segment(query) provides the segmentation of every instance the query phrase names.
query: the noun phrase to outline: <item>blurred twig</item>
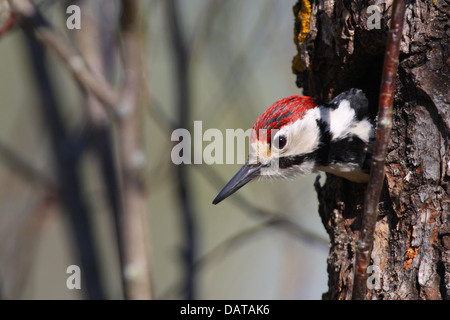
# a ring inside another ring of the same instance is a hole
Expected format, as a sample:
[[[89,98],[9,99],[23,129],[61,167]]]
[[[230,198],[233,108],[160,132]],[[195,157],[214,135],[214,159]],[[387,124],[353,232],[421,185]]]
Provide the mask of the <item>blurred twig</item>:
[[[319,249],[328,250],[328,240],[298,225],[294,222],[287,218],[281,213],[263,209],[254,205],[249,202],[239,194],[235,194],[229,199],[234,202],[253,218],[262,219],[266,219],[265,221],[253,227],[247,229],[239,233],[224,241],[199,258],[194,261],[194,272],[198,273],[201,269],[219,257],[224,255],[232,250],[238,245],[245,242],[251,237],[255,236],[268,228],[278,228],[296,238],[309,244],[315,244]],[[223,186],[225,181],[219,177],[215,171],[208,166],[194,165],[195,168],[199,170],[210,183],[217,187]],[[163,299],[170,298],[175,293],[185,294],[186,286],[175,284],[170,287],[158,298]]]
[[[84,199],[78,172],[79,159],[83,143],[70,137],[60,114],[59,106],[56,100],[47,70],[45,66],[45,51],[40,42],[35,38],[34,25],[26,19],[36,20],[43,24],[40,14],[32,7],[32,13],[25,18],[20,20],[22,28],[26,36],[26,41],[39,90],[40,98],[40,105],[45,125],[49,130],[55,161],[60,197],[69,217],[75,241],[84,275],[82,279],[87,297],[91,299],[101,299],[105,298],[99,275],[99,269],[88,210]],[[16,8],[16,2],[12,8]]]
[[[274,218],[266,221],[257,225],[244,230],[234,235],[230,238],[220,243],[215,247],[205,254],[199,258],[194,262],[195,268],[195,272],[197,273],[208,264],[212,263],[214,260],[224,256],[238,245],[243,243],[247,243],[250,237],[254,237],[258,235],[261,231],[266,231],[268,227],[278,224],[278,219]],[[177,283],[169,287],[158,299],[168,299],[173,298],[173,295],[178,293],[182,296],[186,294],[186,287]]]
[[[212,92],[209,99],[205,109],[201,110],[202,114],[201,118],[206,122],[210,122],[213,119],[224,119],[224,113],[230,110],[230,107],[237,106],[231,102],[238,91],[244,87],[246,79],[250,77],[252,70],[250,65],[251,58],[256,52],[251,53],[252,48],[257,48],[261,47],[254,44],[255,40],[263,34],[267,38],[272,38],[268,32],[274,31],[266,28],[269,11],[273,10],[273,2],[270,1],[265,3],[257,20],[250,31],[244,42],[245,43],[236,54],[232,55],[231,48],[234,47],[230,44],[224,45],[222,50],[213,53],[212,58],[223,61],[227,58],[233,57],[227,62],[218,63],[215,60],[211,65],[217,70],[212,74],[221,75],[224,79],[217,92]],[[239,109],[243,111],[249,110],[248,106],[254,106],[252,95],[244,95],[245,103],[245,108]],[[227,39],[227,37],[222,38]]]
[[[257,207],[244,198],[238,192],[229,199],[244,209],[245,214],[246,212],[253,217],[259,219],[264,218],[273,219],[275,218],[279,221],[277,226],[283,226],[293,235],[308,242],[312,241],[327,248],[328,246],[328,240],[299,226],[288,219],[282,217],[282,213],[272,211]],[[199,171],[217,190],[226,183],[212,168],[211,166],[205,165],[193,165],[193,167]],[[155,122],[159,125],[162,130],[168,130],[172,128],[171,124],[167,121],[170,121],[159,112],[154,111],[161,107],[155,102],[152,109],[147,108],[151,117],[155,117]]]
[[[121,274],[121,281],[124,290],[126,284],[123,240],[121,222],[123,218],[123,206],[115,155],[113,134],[111,120],[107,113],[104,105],[90,90],[86,90],[86,97],[88,125],[86,136],[92,151],[97,158],[106,193],[106,200],[109,206],[114,223],[115,237],[117,241],[118,255]],[[107,74],[106,70],[110,70],[114,67],[109,62],[108,55],[112,54],[109,49],[113,40],[113,36],[117,33],[117,24],[111,23],[112,17],[116,4],[108,0],[94,2],[80,1],[83,23],[83,32],[78,32],[72,33],[76,38],[77,47],[80,51],[93,73],[105,78]],[[100,18],[101,12],[106,18]]]
[[[116,91],[112,89],[105,79],[94,74],[89,68],[82,57],[78,54],[70,47],[66,43],[53,29],[47,21],[43,17],[34,5],[28,0],[8,0],[20,24],[28,28],[35,33],[36,37],[55,52],[60,57],[64,64],[73,75],[78,82],[84,88],[91,91],[98,99],[110,107],[116,107],[119,97]],[[115,113],[114,108],[110,108],[109,112]]]
[[[255,218],[265,218],[272,219],[276,217],[280,222],[277,224],[285,226],[288,231],[302,239],[306,240],[307,242],[311,241],[328,248],[328,240],[310,232],[286,218],[283,218],[281,213],[263,209],[252,204],[238,193],[229,198],[243,209],[245,212]],[[150,96],[150,100],[152,101],[152,108],[146,108],[148,111],[150,116],[154,118],[156,124],[163,130],[167,131],[175,129],[174,125],[164,113],[162,107],[154,98]],[[226,183],[212,168],[211,166],[205,165],[193,165],[193,167],[201,173],[212,185],[218,189]],[[159,171],[161,166],[157,166]],[[154,176],[152,173],[150,176]]]
[[[200,11],[199,17],[193,31],[191,36],[189,37],[187,45],[189,45],[189,52],[191,52],[190,59],[195,61],[197,53],[201,53],[204,51],[202,47],[206,42],[205,39],[208,33],[210,32],[212,25],[216,20],[218,12],[222,12],[223,7],[228,2],[221,0],[212,0],[205,2]]]
[[[252,204],[240,195],[237,193],[229,198],[236,203],[248,214],[255,218],[261,219],[262,218],[268,219],[268,221],[274,221],[271,225],[275,225],[283,228],[294,236],[308,243],[314,243],[325,248],[328,248],[328,240],[319,236],[315,233],[303,228],[284,216],[282,213],[260,208]],[[216,172],[208,166],[193,166],[199,169],[202,174],[215,186],[219,187],[224,185],[226,181],[220,178]]]
[[[314,241],[319,241],[324,249],[328,248],[327,244],[328,244],[327,240],[322,239],[315,235],[312,238],[310,233],[305,234],[301,227],[296,225],[285,218],[279,217],[272,213],[272,217],[263,222],[242,231],[234,235],[228,239],[220,243],[195,261],[195,272],[199,272],[204,267],[220,257],[224,257],[229,252],[236,249],[237,246],[248,242],[249,239],[256,236],[262,232],[266,231],[270,228],[278,228],[282,230],[287,230],[294,236],[304,240],[305,238],[314,239]],[[169,299],[174,293],[178,292],[182,295],[184,293],[185,287],[175,284],[166,290],[166,292],[161,295],[160,299]]]
[[[178,3],[174,0],[166,0],[166,10],[170,36],[169,37],[173,47],[176,82],[174,90],[177,94],[178,124],[181,128],[190,128],[190,105],[189,82],[189,58],[190,54],[187,48],[184,37],[182,33],[182,27],[180,18],[178,14]],[[194,266],[196,248],[194,216],[190,193],[190,187],[188,182],[187,167],[183,164],[176,166],[176,174],[178,191],[182,212],[183,223],[185,230],[185,243],[184,254],[186,269],[185,283],[186,289],[186,299],[195,299],[195,264]]]
[[[105,79],[98,54],[88,48],[91,44],[84,48],[89,56],[89,64],[59,36],[29,0],[8,0],[28,37],[34,63],[39,81],[45,114],[54,144],[54,149],[57,160],[58,176],[61,181],[61,192],[73,224],[81,255],[89,297],[98,299],[103,297],[100,286],[89,223],[86,214],[87,209],[81,196],[80,184],[76,171],[82,142],[69,137],[59,116],[57,107],[44,66],[43,50],[34,36],[56,53],[87,94],[91,124],[91,133],[95,134],[93,141],[99,154],[113,212],[115,216],[124,278],[126,297],[133,299],[151,299],[150,270],[148,260],[147,239],[144,220],[146,211],[145,190],[141,170],[143,164],[141,147],[138,104],[141,84],[141,50],[139,40],[139,2],[132,0],[122,0],[121,30],[124,48],[124,84],[120,95],[113,89]],[[106,113],[112,113],[118,121],[119,148],[122,180],[122,192],[120,197],[114,162],[114,154],[110,135],[109,120]],[[104,106],[112,107],[99,110]]]
[[[357,300],[362,300],[366,298],[367,280],[368,276],[367,272],[367,268],[370,262],[375,229],[378,213],[378,203],[384,180],[384,165],[391,134],[392,124],[392,114],[393,98],[398,61],[405,9],[405,0],[394,0],[392,8],[391,26],[388,34],[380,93],[377,134],[374,152],[372,158],[370,177],[365,197],[364,209],[360,234],[356,249],[355,273],[352,299]]]
[[[121,224],[122,228],[125,270],[125,290],[127,298],[134,299],[152,299],[150,276],[149,252],[147,245],[149,238],[145,219],[147,211],[146,200],[146,190],[142,176],[142,169],[145,162],[142,144],[139,99],[142,86],[141,53],[141,46],[139,36],[139,2],[134,0],[122,0],[122,11],[120,21],[124,50],[124,65],[125,81],[118,107],[119,112],[121,116],[118,121],[119,150],[122,181],[122,189],[124,212]]]

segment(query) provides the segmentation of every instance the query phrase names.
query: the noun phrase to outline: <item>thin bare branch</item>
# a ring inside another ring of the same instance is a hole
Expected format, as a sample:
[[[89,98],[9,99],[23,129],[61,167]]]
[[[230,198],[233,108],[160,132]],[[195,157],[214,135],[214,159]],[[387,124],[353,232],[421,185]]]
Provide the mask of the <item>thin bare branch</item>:
[[[217,245],[195,261],[195,272],[198,273],[209,264],[220,258],[224,258],[226,254],[236,249],[239,245],[247,243],[250,238],[255,237],[263,232],[268,230],[271,227],[278,227],[280,222],[278,218],[273,218],[237,233]],[[183,296],[185,293],[186,287],[177,282],[171,286],[158,298],[161,299],[173,299],[176,294]]]
[[[38,39],[59,56],[68,70],[72,73],[74,77],[83,88],[90,91],[102,102],[112,108],[108,111],[114,113],[114,108],[118,102],[119,96],[115,90],[107,83],[105,79],[92,72],[82,57],[71,48],[51,26],[40,13],[36,7],[28,0],[8,0],[20,24],[25,27],[30,28],[34,31]]]
[[[124,48],[124,61],[125,83],[121,95],[118,109],[121,116],[118,123],[119,149],[122,180],[122,190],[124,209],[123,219],[121,224],[122,228],[125,271],[125,293],[127,299],[151,299],[152,295],[150,275],[150,256],[147,244],[149,239],[146,218],[147,211],[145,186],[142,171],[145,162],[141,136],[141,121],[139,103],[142,84],[141,55],[141,46],[139,36],[139,2],[134,0],[122,0],[122,12],[120,21]]]
[[[177,4],[180,4],[174,0],[166,0],[166,6],[167,20],[169,25],[170,39],[173,49],[174,55],[175,75],[176,79],[175,90],[178,94],[177,99],[178,125],[183,128],[190,128],[190,116],[191,108],[189,86],[189,62],[191,53],[188,50],[185,39],[183,35],[181,21]],[[195,264],[194,266],[196,247],[194,212],[190,194],[190,187],[187,172],[187,167],[183,164],[176,166],[176,172],[178,195],[180,201],[185,238],[184,258],[185,260],[185,273],[186,299],[195,299]]]
[[[262,218],[272,221],[276,221],[276,226],[281,227],[293,236],[294,236],[306,242],[316,244],[324,248],[328,248],[328,240],[302,227],[286,217],[281,212],[277,212],[261,208],[253,204],[247,200],[238,193],[229,198],[243,209],[245,213],[252,217],[260,220]],[[226,181],[223,181],[215,171],[208,166],[193,166],[196,168],[203,174],[206,179],[216,186],[223,186]]]
[[[85,292],[90,299],[104,299],[105,295],[99,274],[99,265],[88,206],[82,191],[80,175],[78,169],[80,154],[83,149],[82,142],[69,135],[66,124],[63,120],[60,110],[60,106],[57,101],[48,71],[45,66],[45,51],[41,43],[36,39],[35,34],[27,25],[21,25],[26,36],[27,52],[29,53],[40,98],[39,105],[45,125],[49,133],[53,153],[55,158],[56,176],[58,178],[59,196],[68,216],[73,233],[74,241],[85,276],[82,279],[86,288]]]
[[[110,209],[111,217],[114,221],[114,233],[117,245],[122,287],[123,292],[126,285],[124,254],[124,244],[121,224],[124,212],[122,197],[120,190],[119,175],[116,160],[111,120],[106,111],[107,109],[104,105],[91,91],[87,89],[86,96],[88,131],[88,139],[90,148],[98,162],[100,174],[99,178],[103,181],[103,187],[105,191],[105,200]],[[114,66],[108,57],[111,53],[108,49],[116,38],[118,25],[110,23],[117,9],[117,4],[108,0],[90,2],[84,1],[80,2],[83,24],[83,32],[73,32],[77,47],[92,71],[102,77],[107,78],[107,70],[112,70]],[[101,19],[100,14],[108,15],[108,19]]]
[[[355,272],[352,299],[357,300],[361,300],[365,299],[367,292],[367,268],[370,262],[375,228],[378,214],[378,204],[384,180],[384,165],[391,134],[392,124],[392,115],[393,95],[398,64],[398,60],[400,44],[402,33],[405,9],[405,0],[394,0],[392,10],[391,26],[389,31],[385,55],[380,94],[377,135],[376,142],[371,165],[371,173],[365,197],[365,203],[360,235],[356,248]]]

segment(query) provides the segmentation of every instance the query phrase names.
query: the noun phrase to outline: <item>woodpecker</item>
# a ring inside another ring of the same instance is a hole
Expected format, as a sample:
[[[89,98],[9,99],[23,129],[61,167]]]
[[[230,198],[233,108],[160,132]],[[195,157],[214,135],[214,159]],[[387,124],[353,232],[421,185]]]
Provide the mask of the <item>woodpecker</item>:
[[[213,204],[217,204],[251,181],[260,178],[292,178],[321,171],[330,173],[358,183],[368,182],[371,157],[374,143],[375,121],[369,118],[368,111],[368,101],[363,91],[353,88],[340,94],[327,104],[319,104],[316,99],[305,96],[295,95],[280,99],[271,105],[258,119],[253,127],[250,139],[249,158],[245,164],[226,185],[213,201]]]

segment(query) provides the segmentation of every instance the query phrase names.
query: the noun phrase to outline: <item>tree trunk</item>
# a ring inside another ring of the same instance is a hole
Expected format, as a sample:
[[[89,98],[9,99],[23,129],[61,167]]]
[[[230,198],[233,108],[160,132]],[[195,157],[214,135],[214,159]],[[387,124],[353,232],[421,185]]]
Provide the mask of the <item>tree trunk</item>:
[[[394,100],[393,128],[385,168],[386,179],[379,207],[379,217],[376,225],[367,295],[367,299],[450,299],[450,226],[449,222],[450,202],[450,151],[449,147],[450,125],[450,77],[449,22],[450,8],[448,0],[418,0],[407,3]],[[339,93],[353,87],[364,89],[368,98],[372,117],[377,114],[384,52],[390,20],[392,0],[377,5],[378,11],[368,7],[376,1],[351,0],[339,1],[299,0],[294,7],[295,22],[294,37],[298,52],[293,61],[293,71],[297,76],[297,86],[304,88],[304,94],[328,101]],[[330,238],[331,245],[328,260],[329,290],[323,297],[331,299],[350,299],[352,292],[355,251],[355,243],[358,238],[364,199],[365,185],[355,184],[328,174],[325,184],[315,183],[319,201],[319,213]]]

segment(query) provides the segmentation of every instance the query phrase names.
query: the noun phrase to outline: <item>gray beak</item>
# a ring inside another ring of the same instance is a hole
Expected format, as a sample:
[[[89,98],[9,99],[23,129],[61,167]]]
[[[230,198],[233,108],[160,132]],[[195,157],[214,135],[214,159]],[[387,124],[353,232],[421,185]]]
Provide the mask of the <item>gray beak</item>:
[[[238,190],[246,184],[260,175],[260,170],[263,165],[261,164],[250,164],[246,163],[235,175],[220,192],[212,202],[214,205],[217,204]]]

